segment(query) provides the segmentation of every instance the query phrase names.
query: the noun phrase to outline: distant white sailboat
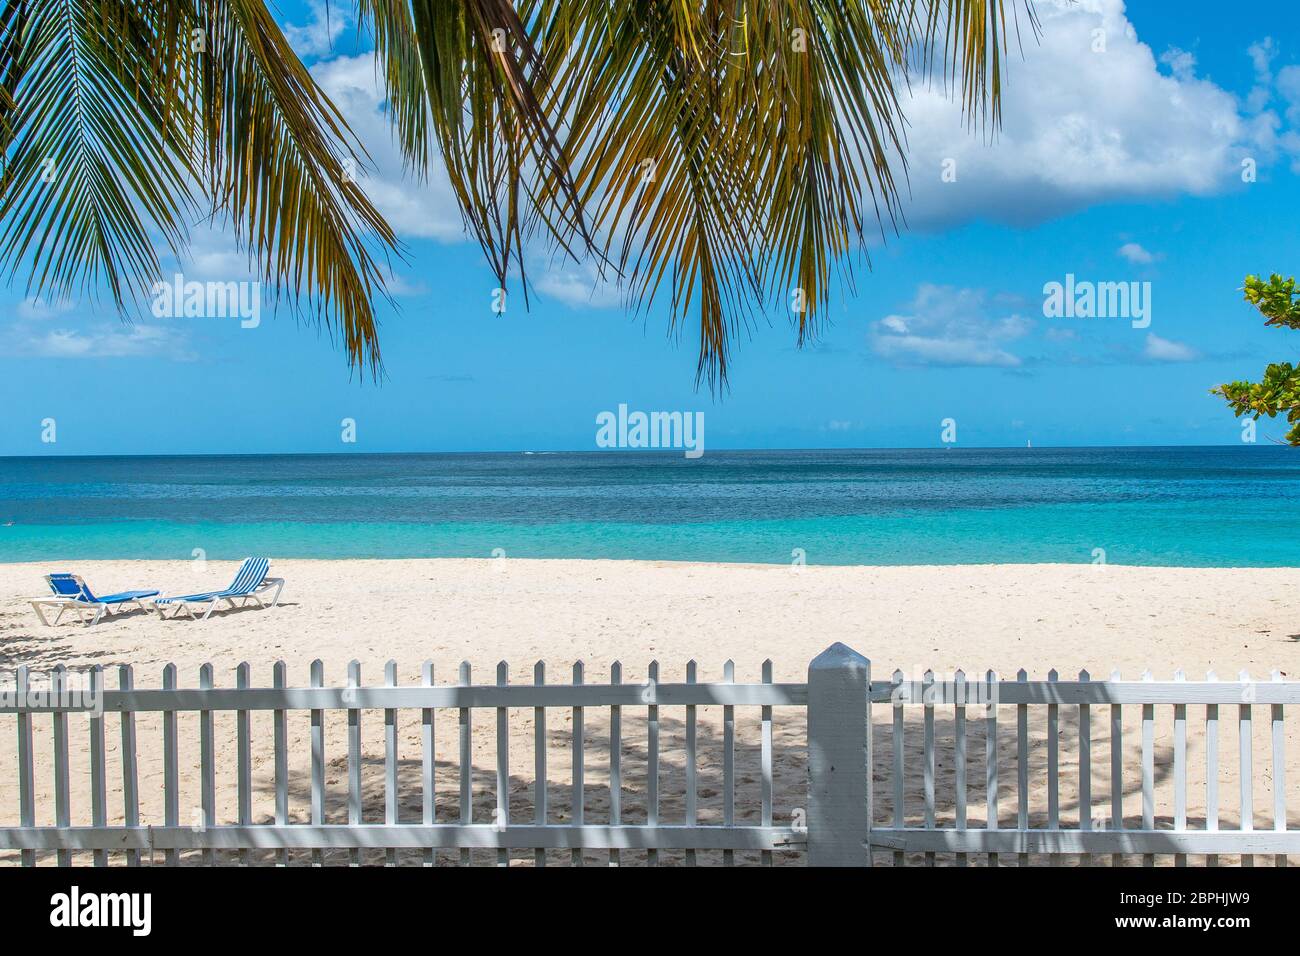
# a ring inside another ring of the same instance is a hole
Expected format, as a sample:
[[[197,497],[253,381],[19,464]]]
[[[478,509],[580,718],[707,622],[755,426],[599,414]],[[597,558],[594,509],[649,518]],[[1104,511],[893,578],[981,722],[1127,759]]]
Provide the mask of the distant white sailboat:
[[[1027,440],[1027,448],[1032,448],[1032,440]]]

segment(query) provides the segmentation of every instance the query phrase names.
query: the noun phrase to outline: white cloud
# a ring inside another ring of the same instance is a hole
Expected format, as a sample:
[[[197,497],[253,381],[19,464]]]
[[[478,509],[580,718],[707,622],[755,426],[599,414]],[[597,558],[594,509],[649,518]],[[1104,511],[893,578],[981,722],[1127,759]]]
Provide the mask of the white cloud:
[[[8,345],[7,355],[37,358],[93,358],[157,357],[177,361],[192,361],[197,357],[184,331],[175,327],[137,321],[129,324],[120,320],[103,318],[87,319],[80,315],[78,307],[70,302],[49,303],[39,298],[28,298],[17,304],[13,310],[14,320],[0,331]]]
[[[52,303],[40,297],[23,299],[15,309],[16,314],[19,319],[25,321],[43,321],[53,319],[71,312],[75,307],[73,303],[66,301],[57,301]]]
[[[174,272],[180,272],[187,280],[228,282],[256,280],[258,276],[246,251],[242,251],[238,246],[233,232],[213,226],[202,225],[191,230],[189,243],[184,258],[178,261],[170,256],[165,257],[162,273],[164,281],[171,281]]]
[[[352,57],[342,56],[318,63],[312,69],[313,76],[343,114],[352,129],[369,153],[373,169],[357,169],[357,182],[399,235],[455,242],[466,238],[461,217],[441,162],[435,162],[426,181],[407,174],[400,148],[396,143],[384,107],[386,95],[380,78],[376,73],[374,55],[369,53]]]
[[[1287,120],[1294,124],[1300,124],[1300,66],[1290,65],[1279,71],[1276,80],[1277,90],[1287,105],[1286,114]]]
[[[196,357],[183,336],[174,330],[158,326],[114,324],[110,322],[96,322],[79,329],[65,327],[45,328],[19,322],[9,328],[16,355],[55,359],[86,358],[94,359],[136,357],[158,357],[181,361],[190,361]]]
[[[285,24],[282,29],[287,40],[300,57],[320,56],[331,51],[334,42],[351,22],[351,11],[346,10],[347,4],[331,3],[326,0],[309,0],[310,22],[301,25]]]
[[[1272,62],[1276,55],[1276,46],[1271,37],[1266,37],[1248,47],[1247,54],[1250,58],[1255,76],[1255,83],[1246,99],[1246,108],[1252,112],[1258,112],[1264,108],[1271,98]]]
[[[615,281],[608,277],[601,277],[595,265],[585,261],[578,264],[568,260],[558,267],[550,265],[539,257],[539,263],[530,267],[530,280],[537,290],[546,296],[575,307],[610,308],[618,306],[624,298]]]
[[[1153,361],[1168,362],[1181,362],[1194,361],[1200,357],[1199,352],[1187,344],[1164,338],[1148,333],[1143,353],[1145,357]]]
[[[1177,47],[1169,47],[1159,58],[1161,64],[1168,66],[1173,76],[1180,80],[1189,80],[1194,78],[1196,60],[1194,54]]]
[[[1155,261],[1155,256],[1138,243],[1134,242],[1126,242],[1118,248],[1117,254],[1132,264],[1139,265],[1150,264]]]
[[[983,290],[950,287],[923,283],[906,313],[889,315],[876,322],[869,340],[876,354],[902,364],[923,364],[947,366],[974,366],[1019,367],[1023,361],[1003,346],[1025,336],[1033,327],[1033,322],[1014,313],[991,319],[986,317],[992,306]]]
[[[1070,5],[1035,4],[1043,26],[1040,39],[1025,38],[1023,59],[1014,50],[1008,58],[1002,127],[991,144],[963,127],[960,108],[942,89],[918,86],[902,104],[907,119],[912,198],[904,207],[911,225],[935,229],[979,218],[1027,225],[1101,201],[1176,194],[1209,194],[1239,184],[1240,161],[1254,143],[1257,128],[1242,117],[1236,97],[1195,73],[1195,59],[1179,49],[1165,53],[1166,73],[1126,17],[1123,0],[1081,0]],[[941,181],[944,160],[956,160],[956,182]],[[1104,42],[1104,52],[1093,52],[1098,36]]]

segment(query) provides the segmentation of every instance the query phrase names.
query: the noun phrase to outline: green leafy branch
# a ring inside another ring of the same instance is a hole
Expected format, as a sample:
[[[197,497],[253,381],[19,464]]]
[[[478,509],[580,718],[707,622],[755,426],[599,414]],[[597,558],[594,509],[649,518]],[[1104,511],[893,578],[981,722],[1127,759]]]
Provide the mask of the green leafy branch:
[[[1222,395],[1238,416],[1251,415],[1256,421],[1262,414],[1272,418],[1284,413],[1292,427],[1284,438],[1291,446],[1300,446],[1300,369],[1290,362],[1268,364],[1261,382],[1238,381],[1221,385],[1211,390],[1211,394]],[[1296,278],[1284,278],[1275,273],[1266,282],[1256,275],[1246,276],[1243,296],[1265,316],[1267,326],[1300,329],[1300,302],[1296,302]]]

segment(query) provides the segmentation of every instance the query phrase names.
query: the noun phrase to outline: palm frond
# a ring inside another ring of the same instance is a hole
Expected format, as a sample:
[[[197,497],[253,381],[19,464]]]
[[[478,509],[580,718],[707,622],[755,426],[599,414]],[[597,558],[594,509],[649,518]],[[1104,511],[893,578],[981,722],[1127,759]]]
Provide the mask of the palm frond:
[[[323,326],[340,329],[350,362],[378,374],[380,360],[373,302],[384,290],[381,258],[398,248],[394,234],[349,173],[348,161],[363,162],[366,154],[288,44],[262,0],[14,0],[0,10],[0,224],[0,265],[11,279],[26,272],[26,294],[57,298],[107,293],[125,317],[160,278],[157,237],[172,254],[184,258],[190,225],[203,213],[217,225],[229,225],[274,294],[310,311]]]
[[[342,117],[295,55],[262,0],[199,0],[196,10],[207,53],[195,59],[199,106],[204,112],[205,182],[217,217],[232,223],[237,239],[246,244],[269,286],[297,304],[305,303],[318,321],[331,328],[336,321],[349,357],[357,365],[379,372],[380,354],[372,297],[384,291],[383,270],[376,251],[396,248],[396,239],[389,225],[365,196],[345,161],[359,162],[366,156]]]
[[[61,299],[80,293],[95,295],[102,284],[120,308],[143,295],[158,277],[159,266],[149,230],[156,230],[175,251],[184,245],[185,217],[193,213],[192,154],[170,126],[163,126],[164,99],[150,76],[154,59],[159,24],[146,8],[100,0],[51,0],[10,4],[0,20],[0,75],[4,90],[4,168],[0,183],[0,266],[12,277],[27,270],[26,294]]]
[[[725,386],[733,336],[772,301],[798,305],[794,320],[800,343],[814,333],[835,275],[852,282],[851,253],[864,253],[872,219],[882,233],[898,226],[906,150],[900,93],[915,78],[934,75],[958,91],[971,124],[998,123],[1008,21],[1003,0],[638,0],[629,3],[445,0],[362,1],[362,20],[374,20],[377,52],[388,76],[398,137],[412,163],[423,164],[430,155],[417,140],[420,93],[428,99],[430,136],[445,161],[462,214],[502,281],[512,258],[523,273],[522,245],[536,227],[559,249],[571,255],[591,254],[615,269],[632,306],[644,311],[657,301],[666,281],[671,329],[698,317],[698,379]],[[409,72],[418,59],[423,91]]]

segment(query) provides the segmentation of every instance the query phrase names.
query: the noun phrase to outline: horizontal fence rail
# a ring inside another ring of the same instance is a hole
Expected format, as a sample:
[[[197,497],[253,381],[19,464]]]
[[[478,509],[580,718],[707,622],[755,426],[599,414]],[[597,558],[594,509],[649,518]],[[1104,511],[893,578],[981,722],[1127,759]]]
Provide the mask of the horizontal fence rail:
[[[553,684],[539,661],[529,683],[513,683],[503,661],[490,682],[474,682],[469,663],[462,663],[452,684],[435,684],[432,663],[422,665],[418,684],[399,685],[395,663],[385,666],[382,684],[362,684],[360,664],[349,663],[343,686],[327,686],[321,661],[310,664],[308,686],[290,686],[284,662],[274,664],[270,686],[255,686],[248,663],[235,668],[235,686],[216,687],[212,665],[200,667],[196,687],[181,687],[174,664],[163,668],[161,687],[137,688],[131,666],[120,666],[111,689],[101,668],[34,675],[22,667],[0,686],[0,720],[17,731],[7,779],[17,781],[16,805],[0,806],[0,846],[28,865],[91,858],[95,864],[361,862],[573,862],[699,862],[701,853],[764,863],[805,859],[812,865],[1132,864],[1271,860],[1281,867],[1300,852],[1300,831],[1287,823],[1286,707],[1300,703],[1300,683],[1281,679],[1184,679],[1108,679],[980,675],[875,676],[867,659],[838,643],[810,663],[806,683],[776,683],[768,660],[759,682],[737,682],[729,661],[719,681],[700,682],[694,661],[685,666],[685,681],[661,681],[658,662],[634,680],[614,661],[606,683],[589,682],[582,661]],[[798,786],[780,791],[780,770],[798,766]],[[559,773],[547,762],[559,746],[570,763]],[[476,758],[476,744],[492,743],[490,768]],[[455,777],[451,793],[437,786],[438,775]]]
[[[807,684],[645,684],[613,685],[513,685],[503,686],[260,688],[162,689],[104,690],[101,697],[103,711],[109,713],[179,711],[244,711],[291,710],[517,708],[522,707],[683,706],[807,706]],[[87,694],[74,701],[44,701],[21,707],[0,697],[0,713],[40,713],[88,711]]]
[[[1187,704],[1300,704],[1300,682],[1282,682],[1279,674],[1276,682],[1249,679],[1227,682],[1211,679],[1203,682],[1171,681],[1024,681],[997,680],[993,692],[985,692],[985,679],[966,682],[948,681],[902,680],[895,682],[872,682],[871,703],[923,704],[927,698],[937,704],[961,701],[970,706],[991,701],[1001,705]]]

